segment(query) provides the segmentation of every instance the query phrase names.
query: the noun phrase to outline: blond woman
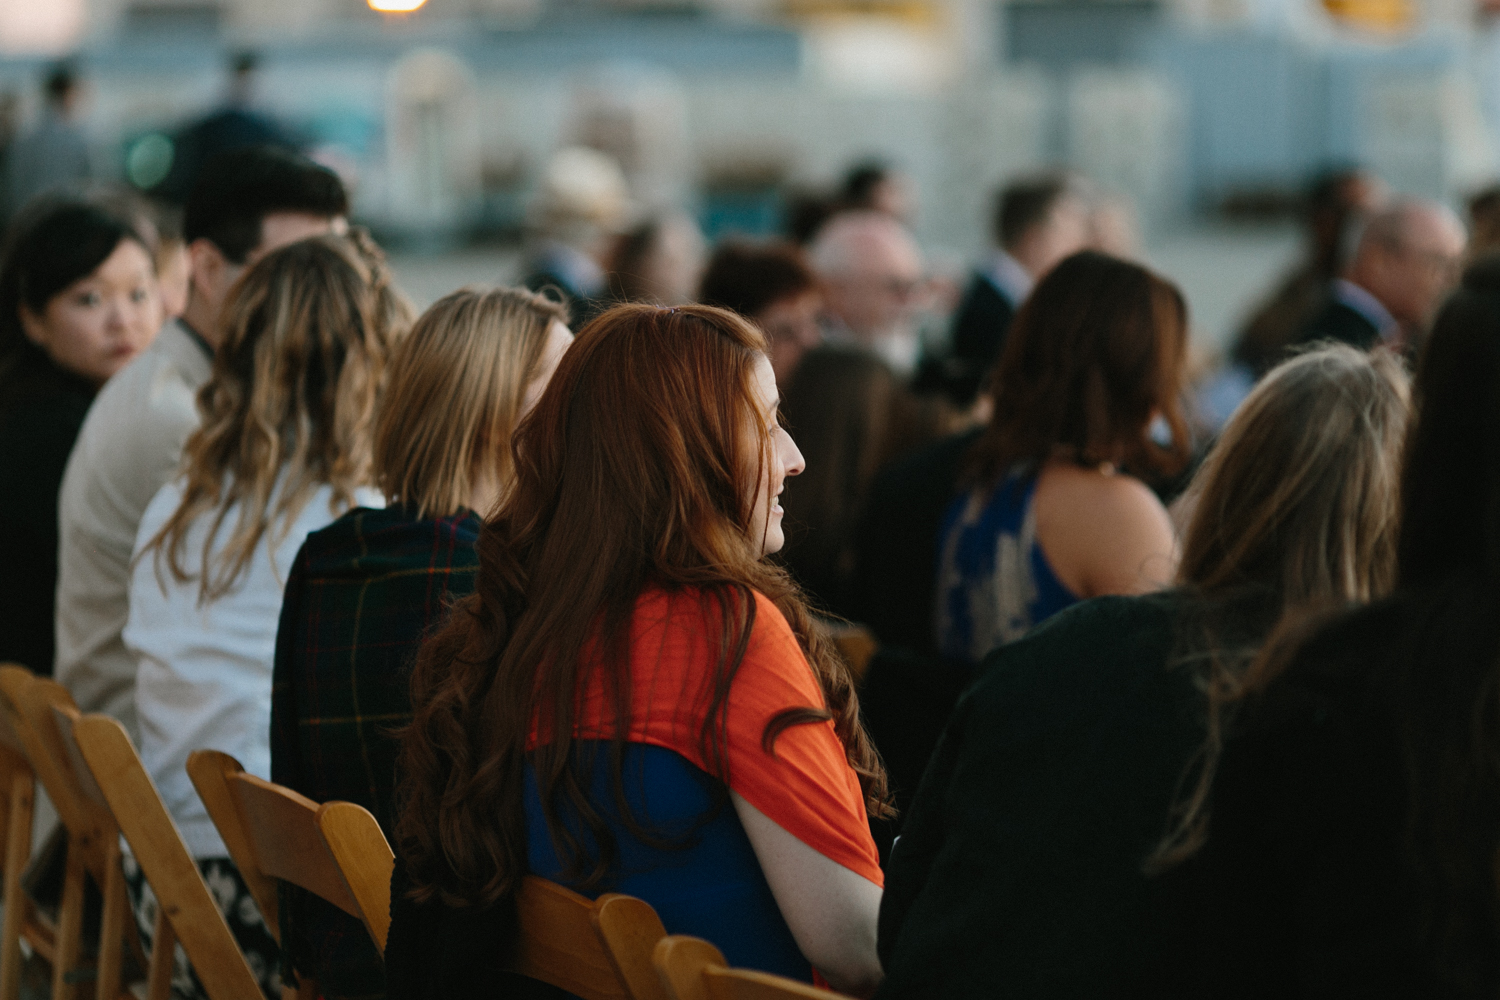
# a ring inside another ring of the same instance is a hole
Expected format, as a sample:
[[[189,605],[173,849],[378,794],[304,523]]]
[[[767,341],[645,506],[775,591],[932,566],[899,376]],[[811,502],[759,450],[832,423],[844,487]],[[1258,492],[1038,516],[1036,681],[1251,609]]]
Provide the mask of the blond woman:
[[[430,307],[395,353],[387,394],[376,424],[374,472],[388,507],[355,509],[308,538],[290,574],[277,642],[272,710],[272,778],[319,801],[338,799],[358,802],[389,824],[395,750],[392,729],[408,716],[407,669],[418,644],[453,599],[472,592],[478,560],[475,545],[483,520],[511,481],[511,432],[539,396],[572,339],[561,305],[525,290],[459,290]],[[281,938],[295,969],[315,977],[326,997],[373,995],[385,988],[379,958],[359,922],[305,893],[287,898],[294,918]]]
[[[276,949],[184,769],[190,752],[207,747],[231,753],[252,773],[268,778],[271,668],[284,582],[304,538],[355,506],[380,505],[380,494],[369,488],[375,407],[391,344],[405,328],[377,252],[369,246],[331,235],[295,243],[262,258],[235,284],[224,306],[212,374],[197,398],[203,424],[186,442],[183,476],[163,486],[147,507],[137,534],[124,642],[139,662],[135,696],[143,760],[268,995],[277,995]],[[136,914],[149,934],[152,903],[142,890]],[[176,985],[182,995],[202,994],[198,983],[184,970]]]

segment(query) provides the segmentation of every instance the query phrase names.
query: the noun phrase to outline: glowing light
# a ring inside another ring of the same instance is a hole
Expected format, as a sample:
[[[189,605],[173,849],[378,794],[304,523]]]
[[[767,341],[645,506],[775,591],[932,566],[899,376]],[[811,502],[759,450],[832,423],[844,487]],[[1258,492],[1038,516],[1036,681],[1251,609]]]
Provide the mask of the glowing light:
[[[423,6],[426,0],[367,0],[368,6],[373,10],[384,13],[407,13],[412,12]]]

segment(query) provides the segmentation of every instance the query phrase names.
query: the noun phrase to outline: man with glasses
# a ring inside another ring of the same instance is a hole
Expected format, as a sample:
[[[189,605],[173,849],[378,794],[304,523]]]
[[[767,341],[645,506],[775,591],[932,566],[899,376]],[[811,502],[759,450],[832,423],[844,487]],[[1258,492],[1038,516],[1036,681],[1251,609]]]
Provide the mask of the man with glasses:
[[[1332,284],[1326,305],[1301,332],[1296,343],[1333,339],[1365,350],[1381,344],[1412,354],[1439,304],[1456,283],[1467,240],[1465,229],[1455,213],[1441,203],[1420,199],[1401,199],[1369,218],[1348,265]]]

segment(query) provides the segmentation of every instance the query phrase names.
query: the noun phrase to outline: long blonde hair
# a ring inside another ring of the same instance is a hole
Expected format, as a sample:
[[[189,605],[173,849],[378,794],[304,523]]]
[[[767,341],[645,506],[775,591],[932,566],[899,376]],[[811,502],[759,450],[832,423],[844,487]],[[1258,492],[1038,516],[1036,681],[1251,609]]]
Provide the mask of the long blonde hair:
[[[1401,458],[1410,412],[1410,382],[1396,355],[1382,349],[1369,354],[1341,344],[1314,349],[1280,365],[1265,377],[1235,413],[1188,491],[1196,501],[1179,568],[1179,583],[1207,595],[1252,592],[1275,599],[1270,612],[1288,623],[1321,608],[1377,599],[1389,593],[1396,583]],[[1238,701],[1264,632],[1240,650],[1212,641],[1203,680],[1208,700],[1207,736],[1195,764],[1191,791],[1175,805],[1170,830],[1147,865],[1159,872],[1196,852],[1205,838],[1211,787],[1233,705]]]
[[[177,581],[200,580],[200,603],[217,600],[233,587],[269,530],[278,545],[319,486],[332,486],[331,508],[335,511],[353,506],[355,489],[370,482],[371,431],[376,401],[392,342],[404,332],[399,306],[378,256],[344,237],[324,236],[295,243],[266,255],[241,277],[226,299],[211,377],[197,397],[202,426],[185,443],[185,485],[180,505],[142,553],[154,550],[159,575],[163,558]],[[210,511],[214,515],[195,574],[188,573],[183,550],[191,525]],[[214,542],[231,510],[238,506],[238,518],[217,559],[213,559]]]
[[[462,289],[439,300],[424,313],[391,357],[391,378],[375,424],[374,479],[390,503],[413,507],[417,518],[450,516],[468,504],[478,477],[493,470],[502,486],[511,480],[511,439],[529,383],[535,376],[553,323],[567,323],[567,314],[562,304],[520,289]]]

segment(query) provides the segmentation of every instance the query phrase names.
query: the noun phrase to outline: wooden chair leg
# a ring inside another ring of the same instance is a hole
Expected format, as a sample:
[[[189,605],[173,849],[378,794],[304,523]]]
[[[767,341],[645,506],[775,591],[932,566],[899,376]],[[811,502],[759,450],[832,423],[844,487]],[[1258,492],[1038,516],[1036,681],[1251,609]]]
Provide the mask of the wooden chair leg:
[[[177,939],[163,906],[159,903],[154,925],[151,953],[148,967],[147,1000],[170,1000]]]
[[[67,854],[62,900],[58,915],[53,974],[52,1000],[76,1000],[77,995],[75,971],[79,965],[81,954],[81,939],[86,875],[81,851],[70,845]]]
[[[29,860],[33,814],[34,780],[18,773],[13,779],[8,798],[9,821],[6,837],[3,901],[3,923],[0,927],[0,1000],[18,1000],[22,959],[20,940],[22,929],[31,910],[30,902],[23,891],[22,876]]]
[[[126,940],[126,926],[134,920],[124,881],[118,837],[107,845],[103,889],[102,914],[97,963],[96,1000],[118,1000],[121,993],[122,963]]]

